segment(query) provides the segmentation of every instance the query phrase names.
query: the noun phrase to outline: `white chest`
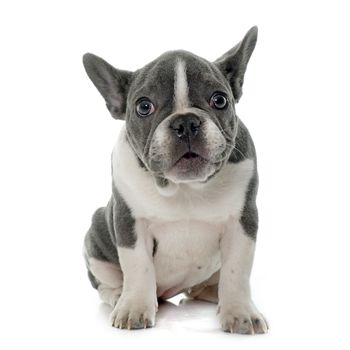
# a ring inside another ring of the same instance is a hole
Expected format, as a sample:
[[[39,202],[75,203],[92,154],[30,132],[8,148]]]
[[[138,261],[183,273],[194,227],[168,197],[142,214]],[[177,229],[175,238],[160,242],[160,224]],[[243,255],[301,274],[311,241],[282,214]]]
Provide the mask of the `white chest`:
[[[157,283],[158,295],[171,294],[176,294],[176,292],[203,282],[219,269],[221,265],[220,259],[219,242],[221,234],[224,228],[223,224],[192,220],[184,220],[186,221],[162,222],[149,222],[148,228],[148,232],[157,242],[156,252],[154,256],[154,263]]]

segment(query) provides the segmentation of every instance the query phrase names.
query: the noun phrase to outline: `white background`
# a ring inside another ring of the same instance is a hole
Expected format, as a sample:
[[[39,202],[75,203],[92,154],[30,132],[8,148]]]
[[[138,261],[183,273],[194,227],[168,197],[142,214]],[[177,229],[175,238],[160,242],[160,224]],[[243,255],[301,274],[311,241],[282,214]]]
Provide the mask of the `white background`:
[[[350,293],[349,272],[349,109],[349,12],[344,1],[158,1],[2,1],[0,7],[0,115],[1,189],[0,294],[0,348],[5,349],[54,349],[71,348],[98,349],[206,347],[217,349],[222,346],[242,349],[349,348],[349,297]],[[259,204],[261,221],[252,280],[254,300],[270,322],[271,333],[261,336],[244,336],[221,333],[215,314],[215,306],[203,303],[177,305],[180,298],[171,303],[161,306],[155,329],[130,332],[114,329],[108,325],[109,308],[101,303],[88,281],[81,252],[82,242],[94,209],[106,204],[111,192],[110,153],[122,122],[110,117],[102,99],[85,74],[81,61],[83,53],[90,51],[103,57],[118,68],[136,70],[166,50],[183,48],[212,61],[236,44],[253,24],[259,26],[258,44],[249,64],[242,98],[237,107],[238,114],[248,126],[255,141],[259,160],[260,181]]]

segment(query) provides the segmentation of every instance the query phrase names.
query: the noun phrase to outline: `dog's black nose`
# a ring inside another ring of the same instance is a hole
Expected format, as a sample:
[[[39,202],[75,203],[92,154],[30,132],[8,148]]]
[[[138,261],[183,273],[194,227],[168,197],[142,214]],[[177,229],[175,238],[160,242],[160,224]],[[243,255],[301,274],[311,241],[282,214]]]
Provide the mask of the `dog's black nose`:
[[[193,138],[198,134],[200,127],[201,123],[199,118],[196,115],[192,114],[183,114],[185,115],[180,115],[171,123],[170,128],[174,130],[177,136],[182,140],[188,141]]]

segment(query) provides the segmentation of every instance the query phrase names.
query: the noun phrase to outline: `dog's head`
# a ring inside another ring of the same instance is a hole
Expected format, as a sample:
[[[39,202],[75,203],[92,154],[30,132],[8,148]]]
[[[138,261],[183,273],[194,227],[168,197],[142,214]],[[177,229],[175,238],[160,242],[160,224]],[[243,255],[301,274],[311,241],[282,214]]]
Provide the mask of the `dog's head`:
[[[141,164],[157,178],[170,180],[175,183],[197,181],[202,182],[221,169],[227,160],[234,146],[238,126],[234,107],[242,95],[242,86],[247,64],[256,44],[257,36],[257,27],[252,27],[242,41],[213,63],[186,51],[173,51],[165,53],[141,69],[132,72],[116,69],[100,58],[91,54],[84,55],[83,62],[88,75],[105,100],[107,107],[114,118],[125,120],[128,141],[139,159]]]

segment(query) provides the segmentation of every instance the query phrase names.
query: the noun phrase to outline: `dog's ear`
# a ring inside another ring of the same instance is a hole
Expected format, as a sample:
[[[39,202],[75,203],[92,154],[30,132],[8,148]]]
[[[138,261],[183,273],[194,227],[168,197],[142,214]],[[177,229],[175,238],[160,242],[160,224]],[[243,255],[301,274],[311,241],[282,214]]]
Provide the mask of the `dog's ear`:
[[[127,96],[132,76],[132,72],[117,69],[99,57],[90,53],[86,53],[83,57],[83,63],[86,71],[89,77],[95,86],[104,98],[108,109],[113,117],[116,119],[125,119],[126,105]]]
[[[219,58],[214,62],[219,68],[229,82],[233,92],[234,96],[236,102],[238,102],[242,94],[242,87],[244,79],[244,76],[248,62],[255,47],[257,39],[258,29],[255,25],[247,33],[241,42],[240,42],[234,47]]]

